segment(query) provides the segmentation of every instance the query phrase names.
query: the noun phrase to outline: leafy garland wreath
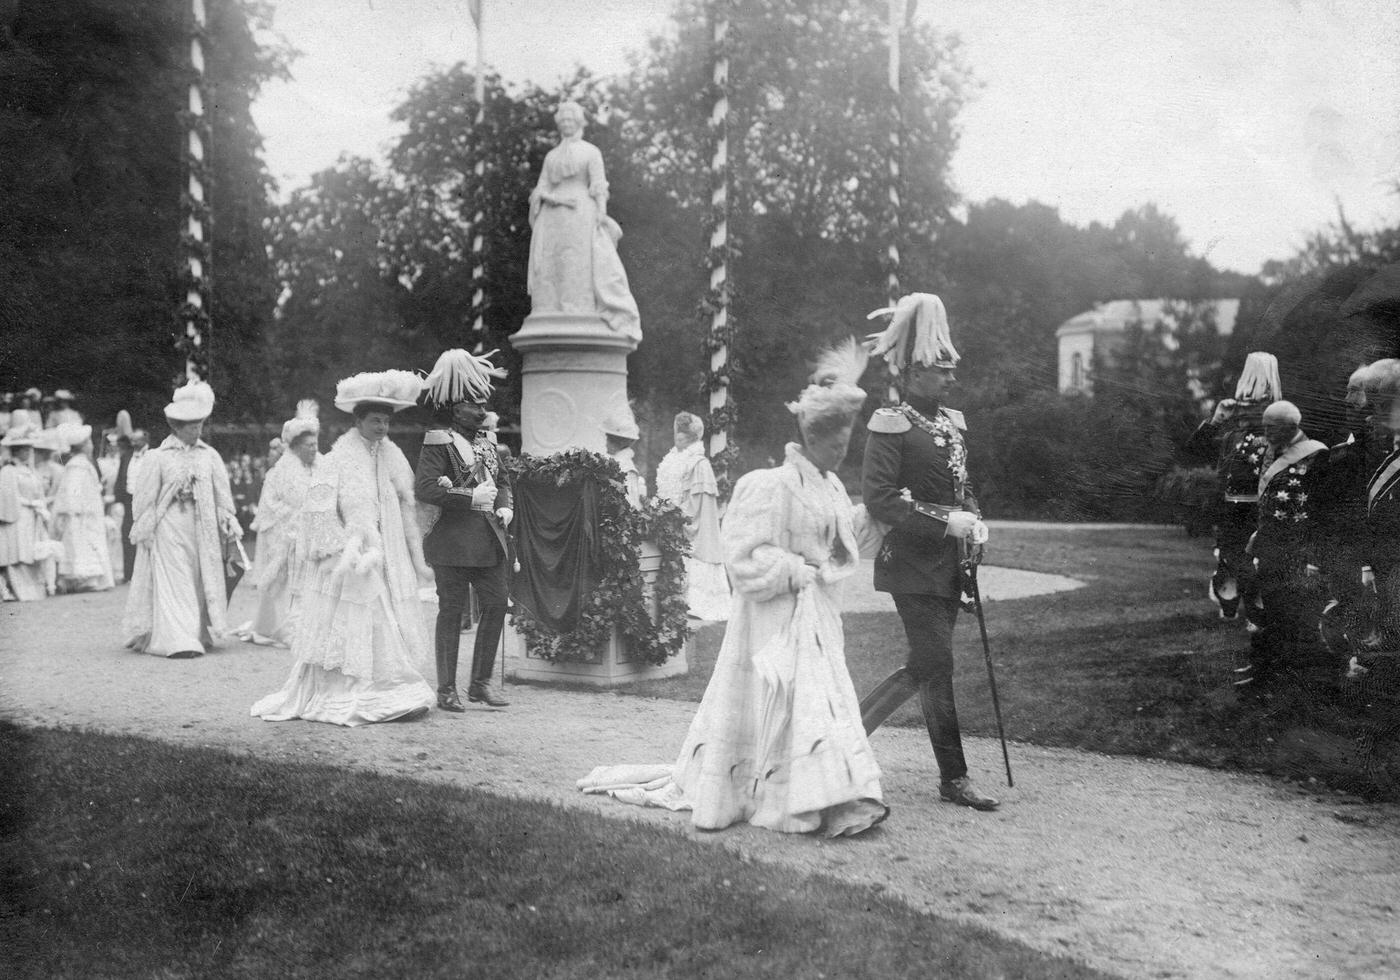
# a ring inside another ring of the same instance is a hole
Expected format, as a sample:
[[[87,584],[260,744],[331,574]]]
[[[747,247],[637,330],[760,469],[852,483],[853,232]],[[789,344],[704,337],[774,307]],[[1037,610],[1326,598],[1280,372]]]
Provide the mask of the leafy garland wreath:
[[[627,501],[622,470],[612,457],[582,449],[572,449],[546,457],[525,454],[510,461],[511,474],[516,482],[549,482],[559,487],[590,480],[598,487],[598,535],[602,562],[597,586],[583,601],[576,627],[561,635],[537,620],[518,604],[512,605],[512,622],[533,654],[551,662],[591,661],[608,643],[615,624],[633,656],[657,666],[681,651],[690,633],[684,559],[691,551],[683,513],[672,504],[653,497],[636,510]],[[649,612],[639,565],[642,541],[652,541],[660,551],[660,565],[653,587],[659,613],[654,623]]]

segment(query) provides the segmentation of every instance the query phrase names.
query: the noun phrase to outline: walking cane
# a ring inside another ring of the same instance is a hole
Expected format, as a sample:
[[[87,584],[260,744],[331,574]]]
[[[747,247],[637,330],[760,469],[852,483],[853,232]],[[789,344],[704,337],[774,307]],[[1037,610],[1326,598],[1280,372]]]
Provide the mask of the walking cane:
[[[999,701],[983,608],[977,576],[977,563],[970,558],[963,561],[964,569],[967,574],[982,643],[994,711],[1006,772],[1008,787],[1014,787],[1006,739],[999,705]]]

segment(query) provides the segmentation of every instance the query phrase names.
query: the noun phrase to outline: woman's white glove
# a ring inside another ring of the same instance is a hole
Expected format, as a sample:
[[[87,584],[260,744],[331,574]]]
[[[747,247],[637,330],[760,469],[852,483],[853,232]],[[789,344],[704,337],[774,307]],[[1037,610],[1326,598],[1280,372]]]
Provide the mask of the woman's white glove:
[[[513,518],[513,509],[509,507],[502,507],[495,510],[496,515],[501,521],[503,526],[508,528]]]
[[[484,483],[473,489],[471,498],[473,507],[482,508],[488,507],[493,504],[497,495],[497,489],[494,484]]]
[[[955,511],[948,514],[945,536],[961,540],[970,540],[977,525],[982,524],[978,515],[970,511]]]

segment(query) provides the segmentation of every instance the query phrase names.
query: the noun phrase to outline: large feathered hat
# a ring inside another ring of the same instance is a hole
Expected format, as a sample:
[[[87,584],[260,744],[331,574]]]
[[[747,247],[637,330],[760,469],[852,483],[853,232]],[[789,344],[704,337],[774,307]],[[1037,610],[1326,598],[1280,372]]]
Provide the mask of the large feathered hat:
[[[488,400],[494,388],[493,379],[506,377],[507,371],[488,360],[499,351],[493,350],[484,355],[474,355],[462,348],[446,350],[437,360],[426,381],[426,396],[429,403],[437,407],[446,406],[466,401],[482,403]]]
[[[872,355],[884,357],[892,374],[897,375],[911,364],[953,369],[961,358],[952,343],[946,311],[938,295],[923,293],[912,293],[903,297],[893,306],[871,311],[867,319],[890,314],[890,324],[882,331],[868,336],[866,344]]]
[[[285,422],[281,431],[281,440],[284,446],[290,446],[295,439],[308,432],[320,433],[319,414],[319,404],[313,399],[303,399],[298,402],[294,417]]]
[[[188,383],[175,390],[171,402],[163,409],[167,420],[178,422],[198,421],[208,418],[212,413],[215,403],[214,391],[207,382],[196,380]]]
[[[351,413],[357,405],[367,402],[385,405],[396,411],[415,406],[424,386],[423,378],[410,371],[398,370],[360,373],[338,382],[334,403],[336,408]]]
[[[78,446],[90,440],[93,431],[92,425],[66,422],[60,424],[54,428],[57,438],[63,446],[65,451]]]
[[[0,446],[9,447],[33,447],[40,431],[32,426],[17,426],[9,429],[0,441]]]
[[[1234,396],[1237,401],[1248,403],[1267,403],[1279,400],[1283,397],[1279,375],[1277,357],[1271,353],[1256,351],[1248,354],[1236,386]]]
[[[853,418],[864,404],[866,394],[857,384],[868,363],[868,354],[852,337],[846,341],[824,351],[819,355],[811,382],[801,393],[796,401],[787,403],[788,410],[798,417],[799,422],[808,423],[815,421]]]

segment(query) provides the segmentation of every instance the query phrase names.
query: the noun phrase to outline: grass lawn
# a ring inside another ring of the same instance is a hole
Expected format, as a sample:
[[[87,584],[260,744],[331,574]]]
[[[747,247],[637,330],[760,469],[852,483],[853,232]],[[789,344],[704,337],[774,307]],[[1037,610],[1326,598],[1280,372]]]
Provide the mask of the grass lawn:
[[[288,766],[132,738],[0,727],[0,974],[7,978],[440,978],[667,977],[1090,978],[1104,975],[970,926],[917,913],[877,891],[744,862],[722,850],[651,827],[448,787],[306,765]]]
[[[1017,528],[998,530],[988,558],[997,565],[1072,576],[1089,582],[1085,589],[986,605],[987,625],[1008,737],[1020,741],[1150,757],[1306,779],[1378,799],[1400,800],[1400,668],[1391,660],[1364,678],[1332,689],[1287,689],[1263,705],[1239,699],[1232,684],[1249,648],[1242,622],[1221,622],[1204,589],[1213,561],[1209,538],[1189,538],[1179,529],[1098,530]],[[898,617],[891,613],[846,616],[847,661],[858,693],[867,691],[902,662],[908,646]],[[996,734],[975,616],[961,615],[955,640],[959,715],[966,733]],[[713,625],[700,631],[689,676],[626,687],[639,695],[696,700],[703,695],[724,630]],[[890,723],[921,726],[917,706],[912,700]]]

